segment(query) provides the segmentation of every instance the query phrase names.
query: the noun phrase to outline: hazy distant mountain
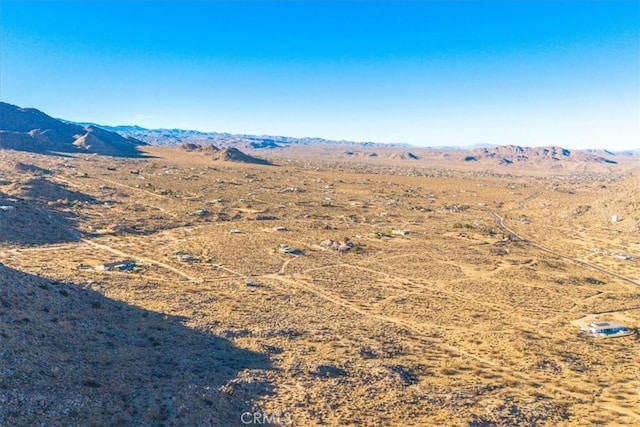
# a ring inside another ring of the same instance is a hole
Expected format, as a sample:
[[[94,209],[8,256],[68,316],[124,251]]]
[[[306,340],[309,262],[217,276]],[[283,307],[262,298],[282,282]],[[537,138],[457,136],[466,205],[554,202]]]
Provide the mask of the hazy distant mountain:
[[[516,163],[548,163],[552,164],[556,162],[574,162],[597,163],[615,164],[618,162],[612,159],[613,153],[602,151],[602,155],[594,154],[579,150],[571,150],[556,146],[536,147],[524,147],[512,145],[505,146],[497,146],[486,148],[479,148],[465,153],[463,160],[468,162],[473,161],[478,161],[490,159],[500,164],[509,165]],[[604,153],[609,153],[605,157]]]
[[[582,150],[578,150],[584,153],[603,157],[613,156],[617,155],[616,152],[610,150],[602,149],[586,149]]]
[[[6,103],[0,102],[0,148],[41,153],[92,153],[123,157],[131,157],[140,155],[137,147],[146,143],[135,139],[124,137],[117,133],[108,131],[95,126],[84,127],[53,118],[36,109],[20,107]]]
[[[481,143],[469,145],[461,146],[431,146],[427,148],[438,150],[453,151],[457,151],[472,150],[482,148],[486,148],[499,147],[495,144]]]
[[[617,151],[613,151],[614,154],[618,156],[640,156],[640,148],[636,149],[634,149]]]
[[[149,129],[135,125],[108,126],[91,123],[75,123],[54,119],[37,110],[25,109],[9,106],[20,110],[38,112],[49,126],[44,125],[31,129],[38,129],[34,135],[12,136],[13,140],[20,137],[33,146],[33,138],[40,140],[45,136],[54,134],[58,137],[60,125],[67,126],[66,135],[70,132],[74,133],[73,141],[79,147],[91,152],[92,148],[109,151],[110,144],[101,144],[94,137],[103,130],[118,134],[126,141],[137,145],[144,143],[159,146],[213,146],[222,150],[226,148],[246,149],[251,151],[267,149],[282,149],[289,146],[322,145],[355,147],[355,152],[350,147],[346,153],[350,157],[373,157],[416,160],[422,157],[419,153],[425,150],[437,150],[450,159],[459,158],[467,162],[480,161],[492,161],[504,165],[519,163],[557,164],[558,162],[616,164],[615,156],[640,156],[640,149],[623,151],[599,150],[570,150],[555,146],[539,147],[523,147],[512,145],[501,146],[487,143],[482,143],[465,146],[435,146],[422,148],[403,143],[392,143],[356,142],[341,140],[331,140],[320,138],[301,138],[278,136],[236,134],[177,129]],[[383,156],[376,152],[360,152],[361,147],[385,149],[389,148],[412,149],[412,152],[396,153],[389,156]],[[50,133],[40,132],[39,129],[50,129]],[[0,148],[4,140],[0,135]],[[6,121],[0,116],[2,120],[1,128]],[[20,129],[25,129],[31,127],[26,125]],[[8,137],[4,136],[5,146]],[[1,132],[11,130],[2,128]],[[461,154],[455,154],[446,152],[456,152]],[[107,134],[101,134],[104,139]]]
[[[85,127],[89,126],[94,127],[99,127],[106,130],[113,132],[143,132],[148,130],[144,128],[136,125],[128,125],[112,126],[100,125],[95,123],[87,122],[82,122],[78,123],[74,123]]]
[[[97,126],[120,134],[126,137],[132,137],[152,145],[163,146],[179,146],[184,143],[203,144],[214,144],[221,148],[234,147],[252,150],[285,148],[290,145],[301,145],[324,144],[372,147],[378,146],[385,147],[412,147],[411,145],[402,143],[388,144],[369,142],[357,142],[342,140],[333,140],[311,137],[299,138],[283,136],[257,135],[238,134],[211,132],[203,132],[194,130],[172,129],[148,129],[137,126],[114,126],[98,125],[91,123],[78,123],[83,125]]]

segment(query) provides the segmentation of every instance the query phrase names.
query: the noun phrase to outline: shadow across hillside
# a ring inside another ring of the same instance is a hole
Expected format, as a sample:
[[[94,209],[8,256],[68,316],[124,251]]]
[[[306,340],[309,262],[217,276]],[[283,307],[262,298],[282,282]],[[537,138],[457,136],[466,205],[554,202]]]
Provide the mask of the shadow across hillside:
[[[5,206],[4,210],[0,211],[0,243],[6,243],[30,245],[62,243],[76,241],[82,236],[76,226],[79,209],[85,204],[92,204],[97,203],[96,199],[84,193],[71,190],[65,186],[51,181],[42,177],[35,177],[19,187],[19,195],[7,195],[0,192],[0,205]]]
[[[70,202],[97,203],[97,199],[84,193],[72,190],[65,185],[51,181],[41,177],[37,177],[30,180],[22,186],[22,195],[26,198],[43,202],[66,201]]]
[[[51,170],[40,167],[36,165],[26,163],[18,162],[16,165],[16,170],[21,173],[30,173],[39,176],[50,175],[53,173]]]
[[[0,204],[5,210],[0,210],[0,244],[34,245],[63,243],[76,241],[80,239],[80,234],[74,227],[74,213],[63,213],[48,208],[43,204],[32,200],[21,198],[16,198],[0,193]]]
[[[238,374],[245,370],[269,370],[272,366],[265,355],[235,347],[229,340],[186,327],[182,318],[150,311],[107,298],[97,292],[72,283],[61,283],[13,269],[0,264],[0,340],[2,347],[0,354],[0,425],[202,425],[225,426],[241,425],[240,417],[243,412],[252,411],[255,399],[272,392],[269,384],[259,378],[260,372],[247,372],[239,379]]]

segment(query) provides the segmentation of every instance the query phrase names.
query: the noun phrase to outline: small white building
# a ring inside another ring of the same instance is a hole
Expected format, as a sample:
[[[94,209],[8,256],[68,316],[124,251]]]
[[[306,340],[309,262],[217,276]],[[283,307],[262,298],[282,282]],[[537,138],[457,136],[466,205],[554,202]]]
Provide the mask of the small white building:
[[[591,334],[596,337],[611,337],[631,335],[633,331],[625,326],[614,322],[606,321],[597,321],[591,323],[588,328],[584,328],[585,331]]]
[[[619,219],[618,217],[619,216],[614,214],[614,215],[611,216],[611,222],[613,223],[617,223]]]

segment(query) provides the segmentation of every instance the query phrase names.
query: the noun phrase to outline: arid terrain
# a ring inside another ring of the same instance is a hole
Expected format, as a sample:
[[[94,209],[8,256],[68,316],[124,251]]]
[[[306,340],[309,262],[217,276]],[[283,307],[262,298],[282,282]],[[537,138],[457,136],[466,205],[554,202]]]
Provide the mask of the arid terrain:
[[[59,154],[0,150],[0,276],[0,425],[123,425],[224,426],[252,424],[369,426],[636,425],[640,423],[640,340],[637,335],[600,340],[579,331],[591,319],[614,320],[632,328],[640,328],[640,163],[638,155],[607,162],[593,158],[562,161],[552,168],[544,161],[505,165],[493,157],[461,160],[453,154],[374,148],[348,154],[342,148],[257,150],[251,153],[272,162],[264,165],[213,159],[207,151],[139,145],[141,156],[121,157],[75,153]]]

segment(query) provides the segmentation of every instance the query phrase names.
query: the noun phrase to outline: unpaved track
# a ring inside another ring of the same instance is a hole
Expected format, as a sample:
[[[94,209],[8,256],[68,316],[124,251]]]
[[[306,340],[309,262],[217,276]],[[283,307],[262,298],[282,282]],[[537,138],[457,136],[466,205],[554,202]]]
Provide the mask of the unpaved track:
[[[496,224],[499,228],[515,237],[524,244],[555,256],[572,262],[581,266],[595,270],[636,286],[640,286],[640,282],[603,268],[594,264],[571,257],[552,250],[537,244],[529,240],[524,238],[504,224],[503,219],[499,214],[492,210],[491,214],[494,218]]]

